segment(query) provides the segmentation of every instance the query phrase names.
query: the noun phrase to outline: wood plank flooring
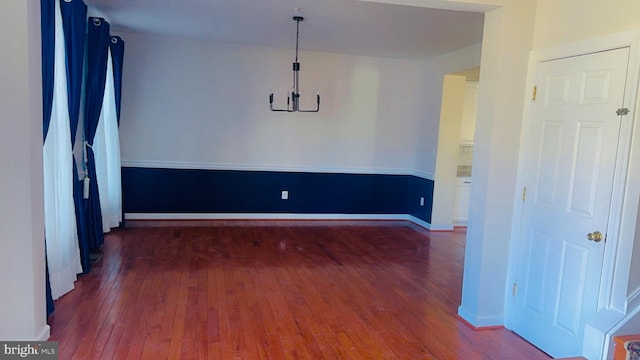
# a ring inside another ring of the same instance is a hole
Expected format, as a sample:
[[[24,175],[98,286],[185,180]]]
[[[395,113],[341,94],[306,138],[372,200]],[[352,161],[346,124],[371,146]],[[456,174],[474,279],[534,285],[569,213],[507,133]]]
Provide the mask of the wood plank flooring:
[[[50,318],[51,340],[59,341],[60,359],[532,359],[550,359],[545,354],[506,329],[474,331],[456,317],[461,291],[465,233],[459,229],[454,232],[432,233],[406,222],[252,221],[219,221],[206,224],[187,222],[164,224],[140,222],[107,234],[103,248],[104,255],[89,274],[80,277],[73,291],[56,301],[56,310]]]

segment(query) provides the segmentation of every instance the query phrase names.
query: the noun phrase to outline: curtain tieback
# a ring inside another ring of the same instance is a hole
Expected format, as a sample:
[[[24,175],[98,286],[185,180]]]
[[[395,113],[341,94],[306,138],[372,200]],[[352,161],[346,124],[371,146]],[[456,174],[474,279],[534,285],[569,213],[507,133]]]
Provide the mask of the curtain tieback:
[[[90,179],[88,176],[88,164],[87,147],[92,148],[92,144],[91,146],[86,139],[83,144],[83,170],[84,174],[83,183],[83,198],[88,200],[89,196],[89,185]]]
[[[85,140],[84,142],[83,151],[83,160],[85,164],[88,162],[87,151],[87,147],[90,148],[92,148],[92,145],[88,143],[89,142]]]
[[[89,199],[90,188],[89,186],[90,182],[90,178],[87,176],[86,175],[83,179],[83,199]]]

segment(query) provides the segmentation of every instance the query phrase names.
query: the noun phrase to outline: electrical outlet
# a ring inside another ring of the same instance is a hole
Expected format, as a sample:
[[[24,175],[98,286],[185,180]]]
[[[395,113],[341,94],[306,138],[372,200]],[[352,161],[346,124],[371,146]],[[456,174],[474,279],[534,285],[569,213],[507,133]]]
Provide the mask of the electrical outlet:
[[[289,194],[290,193],[286,190],[282,190],[281,195],[281,199],[284,200],[288,200]]]
[[[424,197],[420,197],[420,206],[424,206]]]

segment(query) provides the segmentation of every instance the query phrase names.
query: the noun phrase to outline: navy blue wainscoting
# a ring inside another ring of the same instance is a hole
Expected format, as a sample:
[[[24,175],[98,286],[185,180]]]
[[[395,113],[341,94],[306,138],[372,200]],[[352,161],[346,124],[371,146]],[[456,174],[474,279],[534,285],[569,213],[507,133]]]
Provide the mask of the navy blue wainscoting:
[[[434,181],[420,177],[414,176],[408,176],[407,183],[407,203],[408,201],[407,213],[415,217],[428,223],[431,223],[434,186]],[[420,206],[420,198],[424,196],[424,204]]]
[[[365,174],[259,171],[179,169],[122,167],[123,205],[125,213],[284,213],[317,214],[409,214],[430,223],[433,194],[433,181],[410,175]],[[284,189],[289,192],[289,200],[281,200],[281,193]],[[420,196],[425,198],[424,206],[420,206]]]

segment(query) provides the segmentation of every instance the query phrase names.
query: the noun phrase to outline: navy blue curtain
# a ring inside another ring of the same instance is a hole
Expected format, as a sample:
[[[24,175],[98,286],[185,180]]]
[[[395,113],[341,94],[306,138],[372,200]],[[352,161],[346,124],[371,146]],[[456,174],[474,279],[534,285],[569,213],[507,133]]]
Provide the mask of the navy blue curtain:
[[[41,0],[41,36],[42,66],[43,120],[43,144],[47,134],[49,126],[52,108],[53,92],[55,45],[55,5],[54,0]]]
[[[101,211],[94,155],[92,147],[100,116],[103,101],[106,78],[108,47],[111,38],[109,34],[110,26],[103,18],[90,17],[88,21],[87,38],[87,65],[85,99],[85,119],[84,123],[85,139],[88,143],[87,150],[87,169],[90,180],[88,201],[86,202],[87,226],[90,250],[98,250],[104,242],[104,237]]]
[[[41,40],[42,62],[42,83],[43,105],[43,145],[47,135],[50,122],[52,108],[53,90],[55,47],[55,0],[41,0]],[[46,238],[45,241],[46,283],[46,302],[47,314],[52,313],[55,309],[52,297],[49,278],[48,261],[46,255]]]
[[[54,312],[55,308],[54,302],[52,297],[52,293],[50,283],[50,276],[48,268],[48,262],[46,252],[46,239],[45,242],[45,252],[46,272],[45,276],[46,284],[46,307],[47,315],[48,315]]]
[[[81,94],[84,60],[86,31],[87,7],[82,0],[69,0],[60,2],[65,41],[67,78],[68,84],[68,101],[70,118],[72,145],[75,141],[77,127],[79,120],[79,114],[81,102]]]
[[[114,81],[114,90],[116,110],[117,125],[119,126],[120,122],[121,97],[122,81],[123,58],[124,54],[124,41],[118,36],[112,36],[111,39],[110,48],[112,60]],[[122,218],[124,222],[124,208],[122,208]],[[122,226],[123,222],[118,225]]]
[[[80,111],[86,35],[87,7],[82,0],[71,0],[67,1],[60,1],[61,10],[65,41],[66,64],[68,96],[68,104],[70,119],[71,147],[75,143]],[[89,255],[89,241],[86,226],[86,215],[84,207],[82,181],[77,178],[78,171],[74,154],[73,169],[73,191],[76,219],[81,261],[84,273],[88,273],[92,267]]]
[[[110,47],[112,59],[114,80],[117,122],[119,126],[120,119],[122,78],[123,59],[124,51],[124,42],[120,37],[116,36],[112,36],[111,39]]]

